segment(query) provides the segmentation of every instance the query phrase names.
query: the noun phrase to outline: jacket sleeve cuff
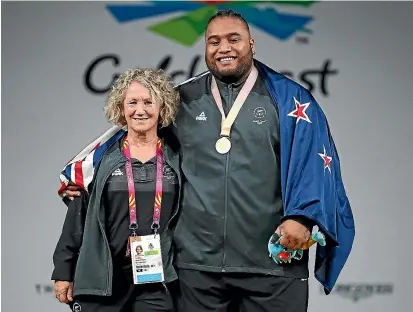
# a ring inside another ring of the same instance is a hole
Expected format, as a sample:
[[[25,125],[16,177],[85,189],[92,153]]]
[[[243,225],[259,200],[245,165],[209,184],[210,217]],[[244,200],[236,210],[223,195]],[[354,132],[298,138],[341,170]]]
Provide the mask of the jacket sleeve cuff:
[[[70,263],[64,263],[58,264],[56,263],[54,269],[52,273],[51,280],[60,281],[66,281],[73,282],[74,276],[74,269],[72,264]]]
[[[315,225],[313,221],[308,218],[304,216],[298,215],[294,216],[287,216],[282,219],[282,223],[283,222],[287,220],[293,220],[299,223],[304,226],[311,232],[313,228]]]

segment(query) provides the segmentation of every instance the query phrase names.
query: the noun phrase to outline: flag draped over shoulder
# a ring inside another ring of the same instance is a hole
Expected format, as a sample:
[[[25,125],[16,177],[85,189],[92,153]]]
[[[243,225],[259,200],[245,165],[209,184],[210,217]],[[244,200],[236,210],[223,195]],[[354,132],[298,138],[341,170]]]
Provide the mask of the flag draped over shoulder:
[[[323,285],[326,294],[331,292],[346,262],[351,251],[355,235],[355,228],[353,214],[344,187],[341,175],[339,157],[324,114],[319,105],[310,92],[298,84],[255,60],[255,65],[264,81],[269,92],[279,113],[280,129],[281,177],[283,206],[285,216],[303,216],[313,221],[327,237],[327,246],[317,246],[315,266],[315,277]],[[121,138],[125,131],[119,127],[113,126],[84,149],[65,166],[60,175],[61,185],[59,192],[60,196],[70,181],[86,190],[93,178],[96,167],[99,163],[106,149],[114,142]]]
[[[60,181],[61,185],[57,193],[61,196],[64,191],[70,182],[77,185],[81,188],[87,190],[89,185],[93,178],[96,166],[98,165],[106,149],[122,137],[125,132],[126,131],[117,126],[113,126],[103,134],[83,149],[71,160],[67,163],[61,172],[60,177]]]
[[[256,60],[256,65],[279,112],[280,127],[281,179],[284,216],[303,216],[313,221],[326,236],[329,241],[325,247],[317,245],[315,268],[315,277],[324,287],[326,294],[330,293],[336,282],[340,273],[346,262],[351,251],[355,235],[355,226],[352,211],[344,187],[341,175],[339,157],[325,116],[321,108],[310,92],[295,82],[276,72]]]

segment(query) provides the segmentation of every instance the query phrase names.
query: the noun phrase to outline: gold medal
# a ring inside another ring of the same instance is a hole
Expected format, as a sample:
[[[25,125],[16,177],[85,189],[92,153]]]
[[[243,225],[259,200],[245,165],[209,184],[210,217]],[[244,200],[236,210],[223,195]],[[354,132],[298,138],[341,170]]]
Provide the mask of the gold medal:
[[[231,143],[228,137],[221,137],[216,143],[216,149],[218,153],[222,154],[226,154],[231,148]]]

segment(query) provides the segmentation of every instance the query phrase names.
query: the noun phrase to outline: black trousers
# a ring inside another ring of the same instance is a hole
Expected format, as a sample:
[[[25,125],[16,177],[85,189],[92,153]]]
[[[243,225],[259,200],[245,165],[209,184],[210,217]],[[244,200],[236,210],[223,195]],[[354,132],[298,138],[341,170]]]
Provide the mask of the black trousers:
[[[308,302],[308,279],[281,277],[255,274],[241,273],[213,273],[191,270],[187,270],[179,269],[180,298],[179,303],[179,312],[202,312],[206,311],[227,312],[307,312]]]
[[[119,270],[115,270],[113,278],[113,295],[107,297],[83,295],[75,296],[73,301],[69,305],[73,312],[156,312],[161,311],[176,312],[174,298],[176,298],[175,292],[178,286],[176,282],[170,283],[165,286],[160,283],[153,284],[133,285],[131,278],[127,278],[123,272]]]

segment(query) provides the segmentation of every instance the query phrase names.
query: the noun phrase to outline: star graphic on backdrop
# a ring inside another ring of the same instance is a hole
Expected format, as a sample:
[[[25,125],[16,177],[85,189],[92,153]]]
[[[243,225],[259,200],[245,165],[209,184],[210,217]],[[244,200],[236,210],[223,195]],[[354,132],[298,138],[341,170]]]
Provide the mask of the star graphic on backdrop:
[[[296,120],[297,124],[301,119],[310,123],[312,123],[307,114],[306,115],[306,111],[310,104],[310,102],[309,102],[302,104],[294,97],[293,96],[295,106],[295,110],[286,115],[297,118]]]

